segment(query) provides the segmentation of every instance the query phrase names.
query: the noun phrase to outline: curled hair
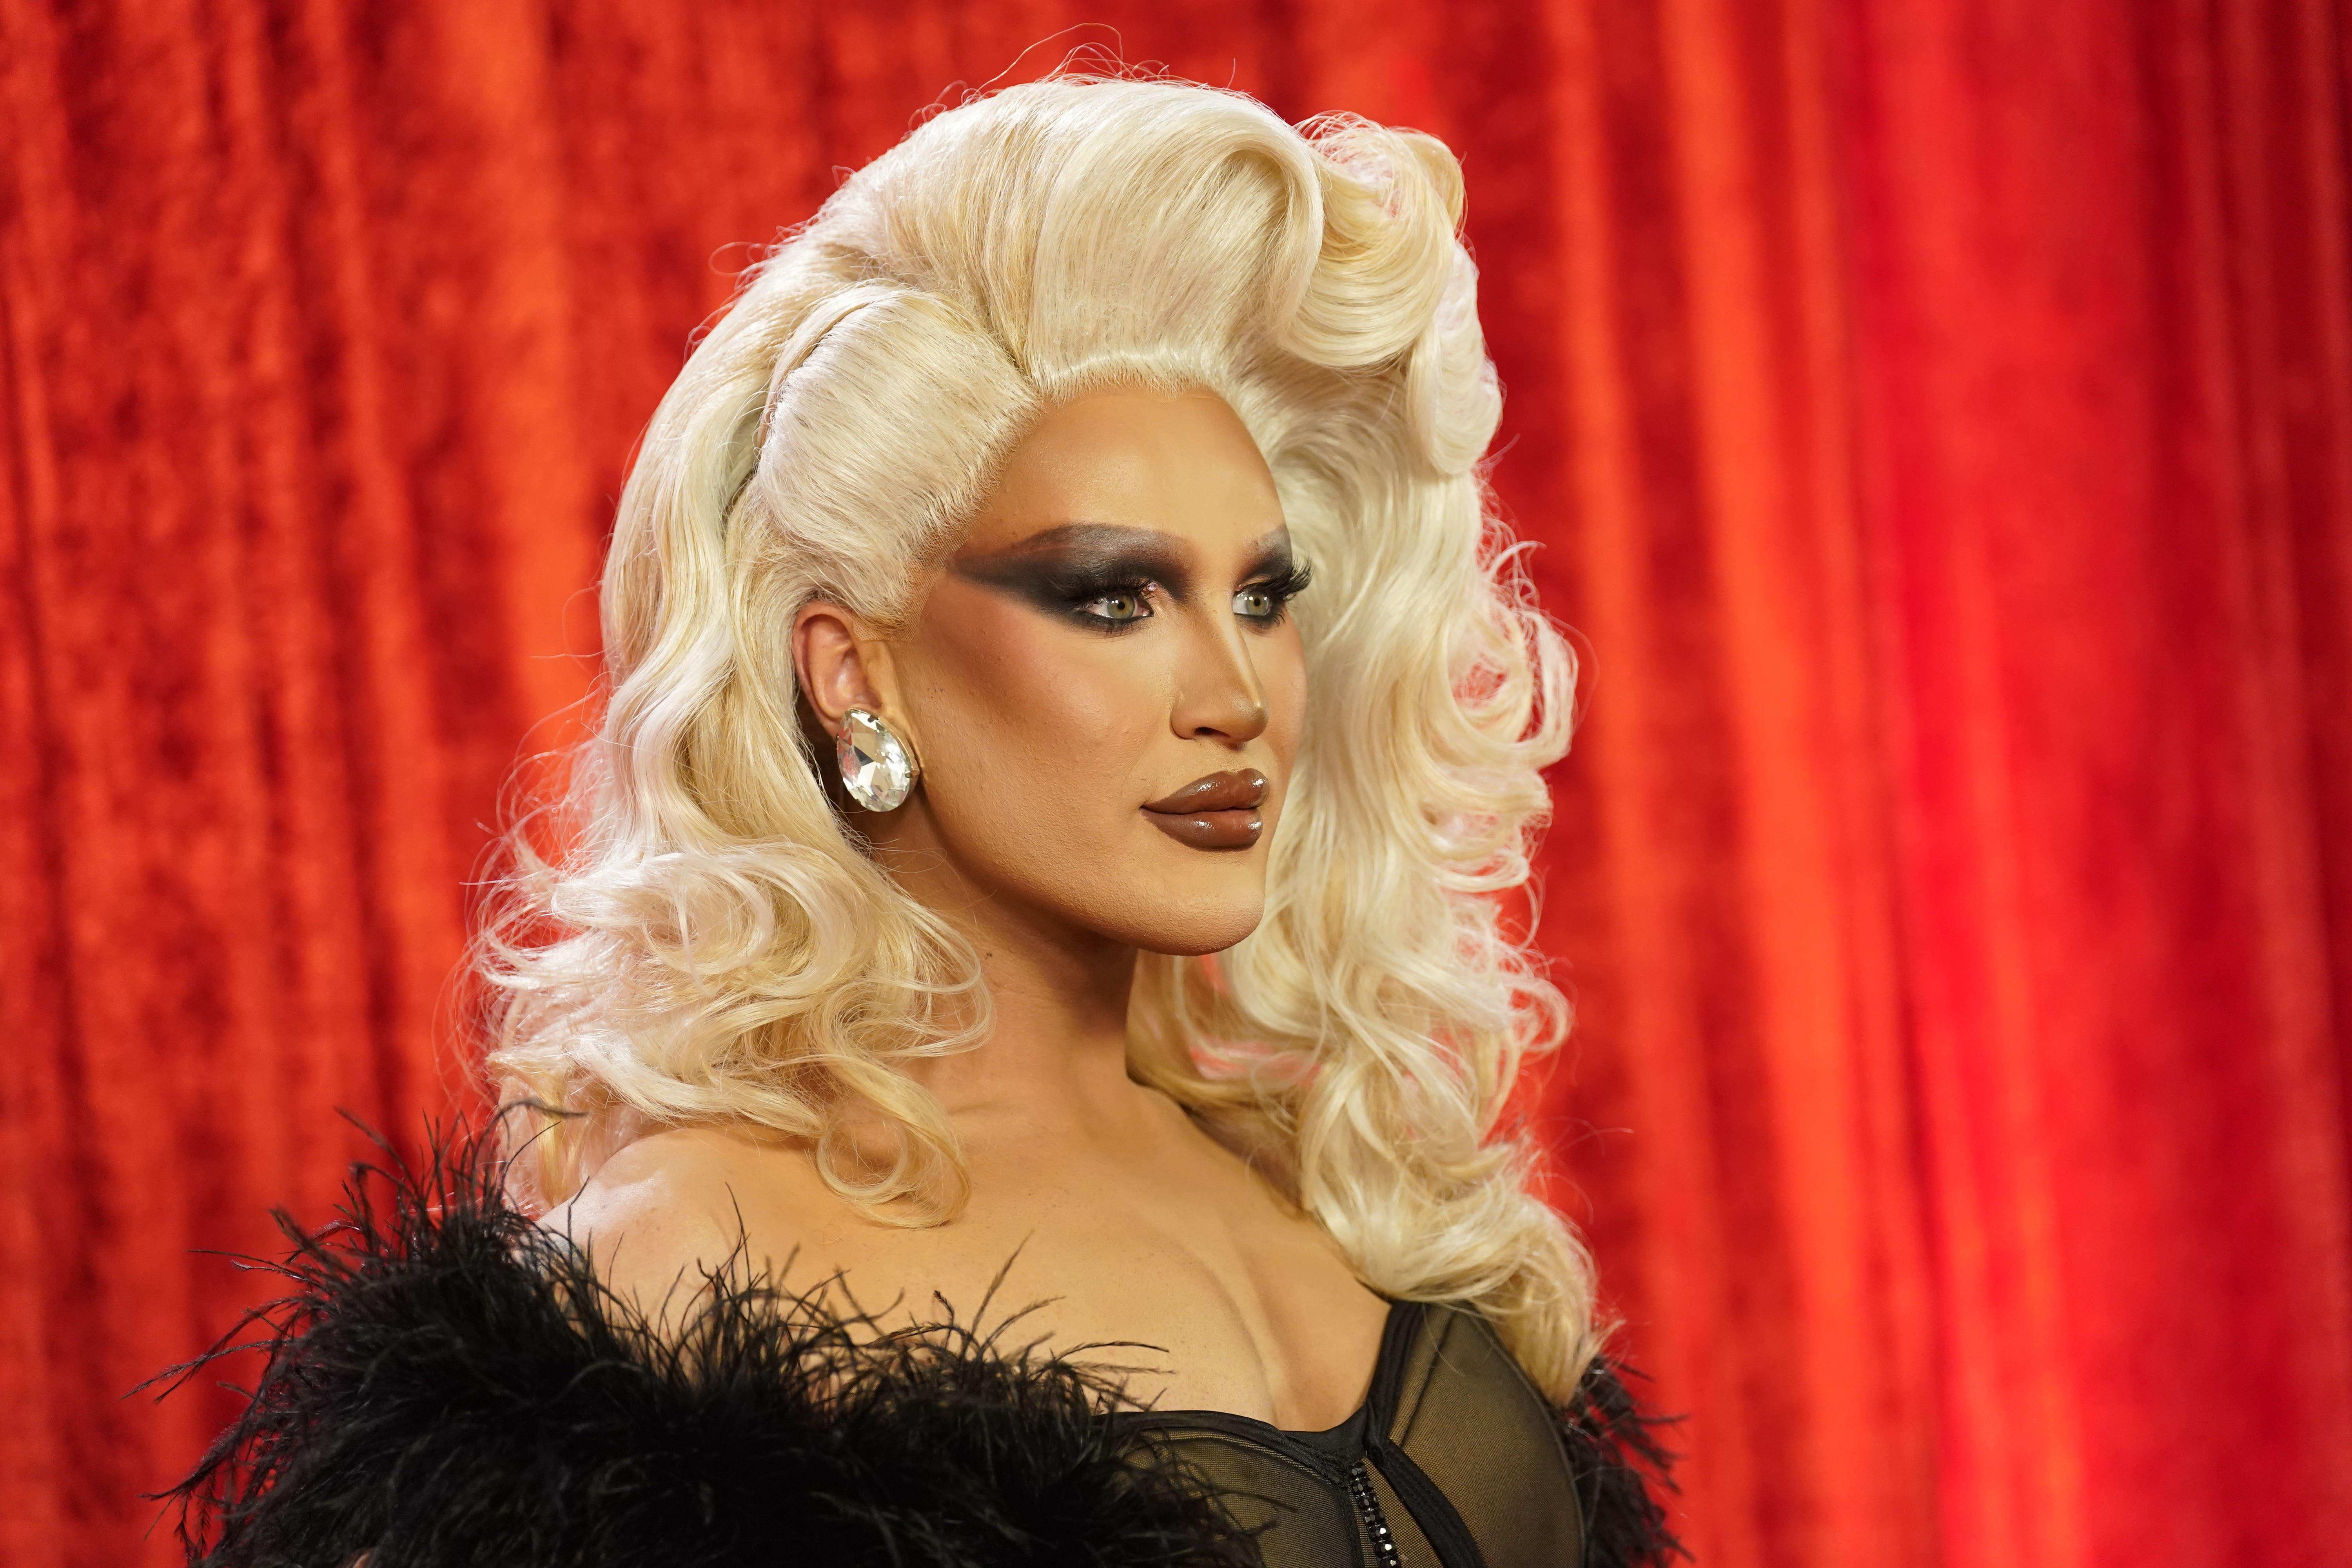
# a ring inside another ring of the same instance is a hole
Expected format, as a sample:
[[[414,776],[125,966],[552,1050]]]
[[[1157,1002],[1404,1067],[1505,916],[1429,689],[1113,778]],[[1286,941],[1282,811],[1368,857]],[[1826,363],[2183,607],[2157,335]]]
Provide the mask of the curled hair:
[[[660,404],[624,495],[603,586],[609,699],[576,763],[569,855],[542,860],[519,837],[506,912],[485,930],[480,966],[497,990],[491,1071],[553,1106],[668,1123],[741,1117],[807,1141],[835,1191],[902,1224],[949,1218],[963,1199],[962,1163],[943,1112],[898,1065],[979,1042],[990,1021],[976,954],[882,872],[828,800],[803,729],[786,647],[795,612],[823,595],[886,627],[903,622],[919,570],[950,545],[1013,443],[1045,408],[1105,385],[1210,390],[1232,405],[1262,450],[1318,587],[1297,606],[1311,693],[1299,764],[1270,854],[1267,912],[1255,934],[1214,960],[1147,955],[1129,1011],[1132,1071],[1263,1152],[1374,1288],[1391,1296],[1469,1302],[1494,1318],[1538,1382],[1564,1398],[1593,1352],[1590,1267],[1568,1227],[1526,1188],[1528,1150],[1496,1125],[1520,1063],[1565,1030],[1565,1005],[1498,921],[1495,895],[1527,880],[1527,840],[1549,805],[1538,771],[1566,752],[1573,665],[1560,637],[1531,605],[1477,471],[1501,406],[1478,322],[1456,161],[1433,138],[1333,116],[1294,129],[1246,97],[1174,82],[1065,78],[1013,88],[940,114],[860,172],[756,268]],[[898,1131],[896,1160],[862,1163],[830,1136],[851,1106]]]

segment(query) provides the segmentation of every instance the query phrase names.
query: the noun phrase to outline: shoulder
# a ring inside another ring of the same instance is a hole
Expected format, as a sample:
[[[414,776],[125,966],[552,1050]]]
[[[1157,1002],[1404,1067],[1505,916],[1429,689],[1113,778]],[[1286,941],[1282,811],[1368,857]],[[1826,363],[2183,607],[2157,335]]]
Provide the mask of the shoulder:
[[[586,1258],[604,1285],[653,1320],[675,1320],[718,1274],[743,1269],[782,1279],[814,1234],[821,1234],[840,1204],[798,1149],[716,1127],[690,1127],[658,1131],[625,1145],[597,1168],[575,1194],[541,1220],[542,1229],[566,1240]]]
[[[249,1405],[180,1487],[192,1559],[215,1568],[270,1563],[430,1562],[449,1568],[720,1568],[806,1559],[857,1568],[959,1568],[1005,1561],[1107,1561],[1195,1568],[1249,1562],[1248,1543],[1177,1477],[1128,1463],[1094,1414],[1108,1392],[1064,1362],[1038,1361],[972,1335],[915,1345],[872,1338],[815,1301],[722,1269],[674,1331],[659,1331],[587,1269],[588,1253],[511,1208],[496,1179],[460,1161],[355,1174],[340,1224],[316,1236],[295,1231],[280,1273],[288,1289],[255,1345],[268,1360]],[[565,1207],[571,1226],[638,1255],[645,1276],[707,1258],[711,1236],[728,1237],[728,1163],[681,1141],[618,1163]]]

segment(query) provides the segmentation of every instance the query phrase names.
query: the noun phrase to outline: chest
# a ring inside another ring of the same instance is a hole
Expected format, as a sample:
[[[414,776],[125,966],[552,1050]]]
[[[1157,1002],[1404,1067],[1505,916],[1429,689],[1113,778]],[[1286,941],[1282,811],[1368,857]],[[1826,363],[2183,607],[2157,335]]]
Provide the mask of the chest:
[[[1160,1406],[1227,1410],[1271,1422],[1325,1426],[1360,1405],[1380,1342],[1386,1304],[1363,1286],[1321,1226],[1247,1182],[1130,1179],[1115,1171],[1090,1173],[1047,1166],[1002,1172],[976,1163],[971,1200],[957,1221],[919,1232],[864,1226],[818,1238],[803,1258],[838,1271],[866,1306],[898,1300],[912,1312],[935,1312],[938,1300],[986,1328],[1005,1326],[1007,1342],[1030,1343],[1117,1371],[1136,1399]]]

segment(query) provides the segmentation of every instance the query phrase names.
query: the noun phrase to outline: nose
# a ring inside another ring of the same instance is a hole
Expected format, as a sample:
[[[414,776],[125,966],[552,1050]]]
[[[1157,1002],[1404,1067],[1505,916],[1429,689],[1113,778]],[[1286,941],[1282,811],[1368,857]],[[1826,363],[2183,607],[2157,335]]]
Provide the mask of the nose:
[[[1244,744],[1265,732],[1269,720],[1264,694],[1248,646],[1240,628],[1228,620],[1224,626],[1198,628],[1181,670],[1171,724],[1179,737]]]

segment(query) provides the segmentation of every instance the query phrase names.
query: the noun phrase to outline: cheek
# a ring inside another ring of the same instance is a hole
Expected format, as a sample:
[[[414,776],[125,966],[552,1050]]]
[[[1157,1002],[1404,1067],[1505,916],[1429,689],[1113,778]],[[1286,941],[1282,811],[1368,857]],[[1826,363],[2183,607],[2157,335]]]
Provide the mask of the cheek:
[[[1305,728],[1308,699],[1308,686],[1302,642],[1295,623],[1287,623],[1268,639],[1265,652],[1255,662],[1266,703],[1268,722],[1266,738],[1286,769],[1295,759]]]
[[[908,668],[911,705],[919,718],[929,795],[944,830],[974,842],[1064,840],[1088,825],[1124,826],[1135,805],[1139,758],[1165,721],[1165,694],[1150,663],[1112,640],[1076,637],[1026,609],[984,595],[957,595],[925,616]]]

